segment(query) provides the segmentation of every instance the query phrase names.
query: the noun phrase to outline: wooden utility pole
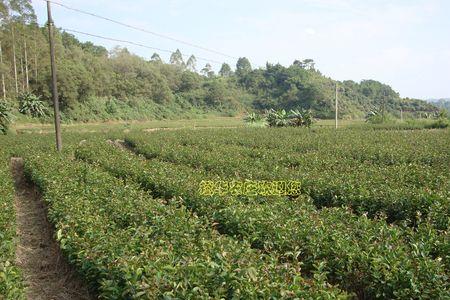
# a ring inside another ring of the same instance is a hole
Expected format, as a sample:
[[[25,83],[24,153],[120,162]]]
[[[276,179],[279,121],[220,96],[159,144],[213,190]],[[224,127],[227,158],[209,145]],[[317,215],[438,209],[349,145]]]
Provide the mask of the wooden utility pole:
[[[338,126],[338,84],[336,81],[335,90],[335,127],[337,130]]]
[[[57,85],[57,73],[55,57],[55,52],[53,30],[54,26],[51,11],[50,1],[47,0],[48,27],[49,34],[50,56],[51,63],[52,83],[52,95],[54,110],[54,115],[56,138],[56,146],[58,151],[62,151],[62,142],[61,131],[60,118],[59,105]]]
[[[5,75],[3,69],[2,71],[1,78],[2,82],[2,86],[3,98],[4,102],[6,99],[6,94],[5,79]],[[2,47],[1,40],[0,42],[0,65],[3,65],[3,58]]]
[[[402,123],[403,121],[403,110],[404,109],[400,108],[400,116]]]

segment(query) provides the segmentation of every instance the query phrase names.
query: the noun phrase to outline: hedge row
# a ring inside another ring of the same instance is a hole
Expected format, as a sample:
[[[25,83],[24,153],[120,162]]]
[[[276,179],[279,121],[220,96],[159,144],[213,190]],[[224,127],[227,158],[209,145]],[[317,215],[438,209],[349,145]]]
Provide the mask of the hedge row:
[[[201,216],[206,216],[222,232],[250,242],[252,246],[279,255],[289,261],[300,260],[303,271],[312,272],[319,270],[333,283],[364,298],[432,298],[449,297],[448,279],[442,257],[432,259],[430,251],[436,248],[416,239],[410,243],[405,242],[406,232],[396,227],[388,225],[384,220],[371,220],[364,216],[358,216],[345,209],[337,208],[326,208],[318,211],[305,197],[288,201],[282,198],[264,199],[245,199],[229,197],[201,197],[198,191],[200,181],[209,178],[204,170],[195,170],[191,168],[157,160],[144,160],[105,143],[86,143],[76,151],[76,157],[101,166],[106,170],[121,178],[138,182],[143,188],[167,199],[178,197],[183,200],[183,204]]]
[[[418,222],[432,215],[430,221],[437,230],[448,230],[450,223],[450,178],[446,171],[450,171],[450,156],[444,148],[424,147],[414,159],[409,150],[404,152],[404,161],[393,159],[396,163],[389,163],[389,155],[398,158],[403,145],[412,146],[404,141],[396,143],[374,133],[374,141],[363,147],[361,143],[355,150],[350,147],[325,147],[319,151],[317,143],[312,140],[303,141],[305,152],[300,153],[283,145],[275,149],[250,148],[246,146],[229,144],[209,138],[201,131],[198,137],[191,133],[185,134],[176,132],[165,135],[145,136],[132,135],[126,138],[126,142],[147,158],[154,158],[178,164],[183,164],[219,175],[223,178],[235,178],[277,180],[295,179],[303,181],[303,192],[311,196],[317,207],[339,207],[344,205],[349,207],[359,214],[368,213],[369,217],[386,214],[388,222],[401,222],[406,221],[411,225],[416,226]],[[327,144],[333,138],[326,133],[323,144]],[[237,131],[229,131],[230,139],[236,139]],[[253,138],[256,144],[261,140],[268,140],[258,135],[258,139]],[[396,147],[401,150],[395,151]]]
[[[15,192],[13,179],[11,173],[9,162],[9,154],[2,140],[2,147],[0,150],[0,299],[25,299],[25,287],[21,270],[15,265],[16,247],[17,240],[16,231],[16,225],[14,201]]]
[[[39,186],[49,206],[49,218],[56,225],[58,239],[62,249],[89,281],[95,284],[102,298],[117,299],[145,298],[150,299],[164,298],[171,299],[234,299],[309,298],[347,298],[349,295],[326,283],[323,273],[317,272],[314,280],[302,278],[299,264],[295,262],[280,264],[278,257],[252,250],[247,243],[221,235],[207,225],[203,219],[193,215],[177,201],[167,202],[152,198],[131,182],[124,182],[83,162],[71,161],[66,157],[59,157],[54,154],[32,155],[25,156],[25,169],[28,176]],[[65,177],[71,180],[60,180]]]

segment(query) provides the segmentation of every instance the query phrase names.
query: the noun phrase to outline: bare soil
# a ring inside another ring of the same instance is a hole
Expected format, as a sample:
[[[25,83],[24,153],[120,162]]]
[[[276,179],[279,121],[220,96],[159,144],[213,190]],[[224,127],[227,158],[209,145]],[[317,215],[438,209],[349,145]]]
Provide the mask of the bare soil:
[[[47,219],[47,211],[40,194],[36,187],[27,181],[24,175],[23,162],[22,158],[12,158],[11,163],[12,172],[15,180],[16,196],[15,200],[18,241],[16,257],[16,263],[23,271],[25,280],[27,287],[27,299],[40,300],[54,300],[77,299],[75,300],[95,299],[91,292],[62,254],[60,249],[54,237],[54,229]]]

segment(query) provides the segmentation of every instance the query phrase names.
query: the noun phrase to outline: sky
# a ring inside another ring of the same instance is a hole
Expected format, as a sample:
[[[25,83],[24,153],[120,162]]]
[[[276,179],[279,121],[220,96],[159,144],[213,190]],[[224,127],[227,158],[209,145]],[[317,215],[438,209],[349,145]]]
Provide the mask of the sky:
[[[136,0],[132,1],[118,0],[53,0],[69,6],[104,16],[132,25],[221,52],[234,57],[248,57],[254,67],[264,67],[266,62],[279,63],[287,66],[297,59],[313,58],[317,68],[326,76],[339,80],[353,80],[374,79],[390,85],[404,97],[424,99],[433,98],[450,98],[450,1],[446,0],[235,0]],[[133,41],[150,46],[173,51],[178,48],[183,53],[235,65],[236,60],[128,28],[54,5],[52,9],[55,26],[119,39]],[[126,46],[130,51],[149,59],[154,51],[130,45],[98,39],[80,34],[74,34],[82,41],[91,41],[111,49],[117,45]],[[47,21],[46,4],[41,0],[32,0],[40,25]],[[160,53],[161,57],[167,62],[170,54]],[[206,63],[198,60],[198,70]],[[217,71],[221,64],[212,64]]]

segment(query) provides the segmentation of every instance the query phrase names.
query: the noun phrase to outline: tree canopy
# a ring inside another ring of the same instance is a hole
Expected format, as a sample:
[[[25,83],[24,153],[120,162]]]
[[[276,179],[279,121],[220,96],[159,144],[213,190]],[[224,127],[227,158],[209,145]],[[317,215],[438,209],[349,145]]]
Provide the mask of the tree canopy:
[[[151,108],[154,115],[166,116],[167,110],[177,114],[182,111],[229,111],[284,109],[288,110],[311,109],[315,117],[329,118],[334,116],[334,94],[336,82],[339,86],[340,110],[342,117],[362,117],[375,108],[383,107],[386,111],[396,114],[401,109],[412,114],[435,111],[436,107],[419,100],[402,98],[389,86],[373,80],[364,80],[360,83],[349,81],[338,82],[321,74],[312,59],[298,59],[288,66],[267,63],[265,67],[253,68],[249,58],[240,57],[233,69],[228,62],[213,66],[210,62],[198,71],[196,58],[193,54],[185,62],[179,49],[173,52],[168,63],[164,63],[159,54],[155,52],[149,60],[131,53],[127,48],[117,47],[109,51],[105,48],[89,42],[81,42],[72,34],[56,30],[55,34],[58,69],[58,83],[62,110],[65,117],[78,119],[82,113],[88,117],[96,114],[102,115],[105,110],[110,116],[121,109],[125,110],[134,109],[140,112]],[[19,96],[25,93],[32,93],[50,105],[50,72],[47,28],[38,27],[35,13],[29,0],[0,0],[0,32],[3,63],[0,67],[5,83],[5,97],[12,107],[18,107]]]

